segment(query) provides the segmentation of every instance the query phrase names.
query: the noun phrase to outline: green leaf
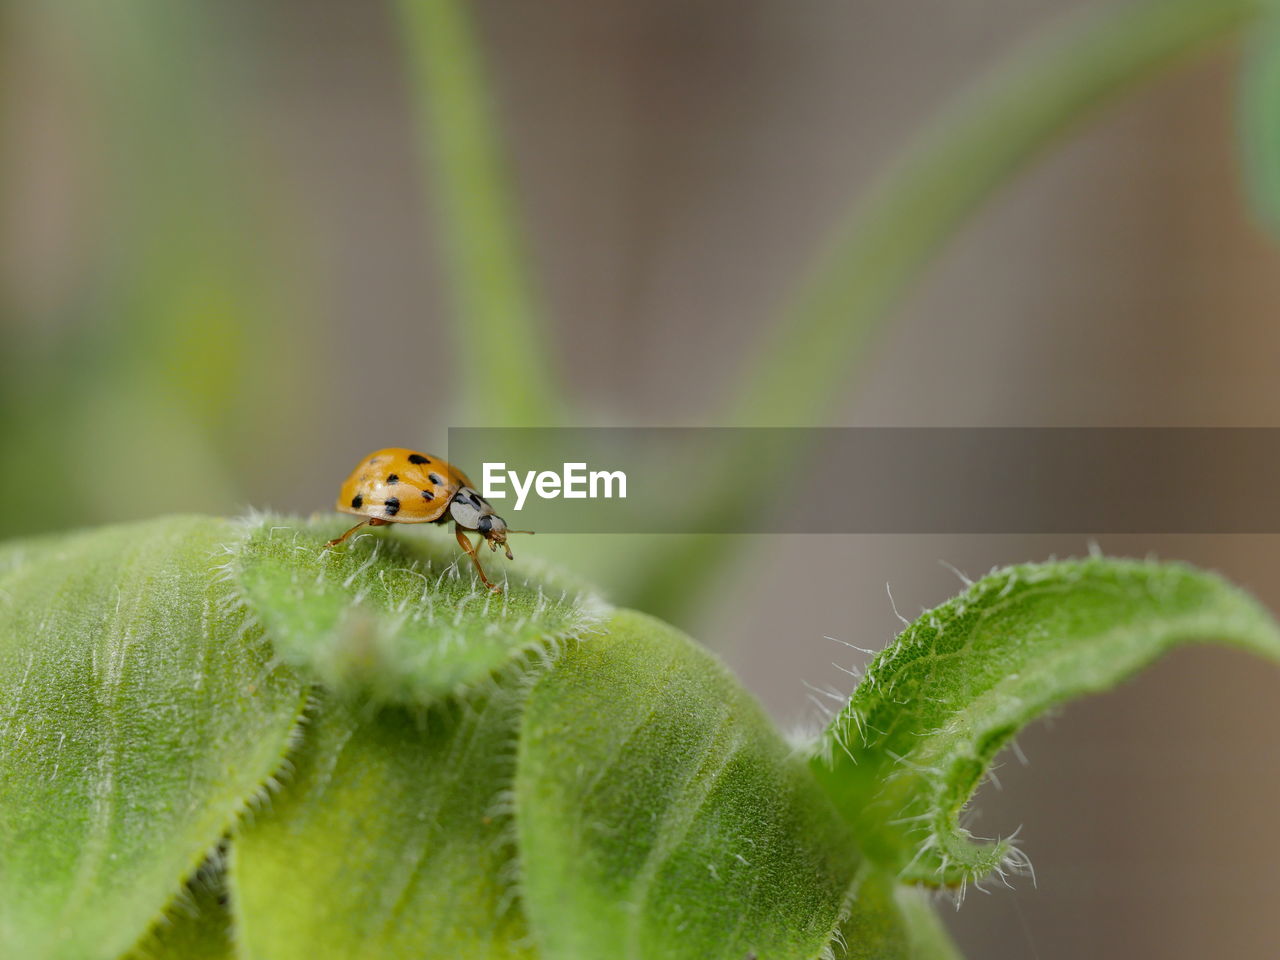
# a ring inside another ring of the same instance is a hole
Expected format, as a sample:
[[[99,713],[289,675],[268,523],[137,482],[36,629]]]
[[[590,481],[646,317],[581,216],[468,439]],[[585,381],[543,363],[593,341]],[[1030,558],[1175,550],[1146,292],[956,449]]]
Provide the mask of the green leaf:
[[[830,944],[858,871],[854,842],[800,760],[788,750],[760,709],[715,660],[671,628],[637,613],[616,614],[605,635],[572,647],[532,687],[522,723],[515,791],[525,905],[535,937],[547,960],[596,960],[600,957],[740,960],[752,954],[772,960],[818,957]]]
[[[1246,193],[1259,220],[1275,234],[1280,235],[1280,15],[1274,12],[1250,32],[1240,69],[1237,106],[1237,123],[1240,159]]]
[[[187,884],[149,933],[123,960],[238,960],[232,936],[232,922],[227,902],[225,880],[217,863],[206,863]]]
[[[138,941],[182,884],[278,767],[290,743],[306,695],[297,678],[271,658],[260,629],[245,612],[219,570],[245,531],[240,525],[206,518],[168,517],[157,521],[8,546],[0,554],[0,955],[31,960],[116,958]]]
[[[233,841],[231,878],[243,960],[433,956],[503,960],[531,956],[522,945],[527,933],[516,901],[512,865],[515,854],[509,802],[520,686],[511,682],[423,712],[389,707],[373,715],[331,698],[324,701],[294,762],[295,773],[267,809],[247,822]]]
[[[468,689],[531,648],[582,635],[595,627],[605,609],[602,602],[580,586],[523,561],[511,564],[491,553],[485,561],[496,582],[507,582],[503,594],[485,590],[454,541],[437,530],[414,530],[401,525],[328,549],[323,544],[349,524],[334,520],[310,523],[278,517],[266,520],[253,532],[235,560],[236,577],[247,603],[267,628],[277,651],[287,662],[307,670],[333,689],[368,695],[383,702],[422,704]]]
[[[857,909],[842,928],[843,960],[960,960],[960,955],[922,891],[898,884],[893,878],[879,871],[869,871],[857,890]]]
[[[759,709],[717,663],[672,629],[638,614],[620,613],[587,639],[530,673],[517,669],[425,710],[361,707],[347,698],[324,697],[280,792],[233,837],[230,874],[241,955],[251,960],[432,954],[478,958],[664,956],[813,958],[825,954],[840,923],[848,918],[858,859],[855,842],[802,761],[783,744]],[[905,921],[889,909],[880,925],[892,930]],[[403,559],[383,554],[372,562],[392,568]],[[855,905],[855,917],[884,907]]]
[[[1215,640],[1280,660],[1280,631],[1268,613],[1250,597],[1213,575],[1175,564],[1092,559],[1010,567],[994,572],[951,601],[920,617],[874,660],[847,706],[825,732],[812,766],[854,828],[869,859],[912,882],[963,886],[992,872],[1026,867],[1025,859],[1009,840],[977,844],[959,824],[959,815],[998,751],[1026,724],[1049,709],[1078,696],[1108,690],[1175,645]]]

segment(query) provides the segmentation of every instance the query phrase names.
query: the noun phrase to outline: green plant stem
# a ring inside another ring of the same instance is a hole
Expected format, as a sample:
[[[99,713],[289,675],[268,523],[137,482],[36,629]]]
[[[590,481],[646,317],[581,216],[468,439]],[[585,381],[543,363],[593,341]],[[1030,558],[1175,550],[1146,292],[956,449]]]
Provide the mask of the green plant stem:
[[[1255,219],[1275,236],[1280,235],[1280,7],[1273,6],[1271,11],[1252,33],[1240,67],[1236,100],[1237,143],[1246,195]]]
[[[995,191],[1094,108],[1128,90],[1210,40],[1225,34],[1266,6],[1261,0],[1149,0],[1103,10],[1063,33],[1019,52],[946,113],[872,194],[845,215],[818,270],[803,283],[784,312],[785,319],[761,345],[750,374],[738,380],[739,390],[728,406],[727,423],[750,426],[810,426],[823,421],[832,401],[846,390],[850,373],[864,357],[869,339],[929,259]]]
[[[455,292],[453,368],[458,375],[467,420],[476,425],[545,426],[557,423],[562,407],[523,250],[510,180],[503,161],[482,61],[466,4],[457,0],[397,0],[423,158],[431,158],[427,182],[434,185],[443,217],[442,235]]]
[[[991,194],[1089,113],[1206,43],[1225,34],[1265,7],[1263,0],[1146,0],[1102,11],[1014,55],[932,125],[920,141],[867,198],[860,198],[840,221],[825,257],[789,300],[781,323],[766,337],[719,418],[721,422],[741,426],[810,426],[822,424],[859,369],[874,335],[891,314],[894,305],[933,256]],[[692,536],[664,543],[640,562],[626,603],[682,623],[697,596],[739,551],[727,550],[713,538]],[[729,505],[724,499],[745,488],[734,474],[718,471],[708,476],[708,498],[743,517],[757,505],[745,494]],[[732,471],[742,457],[724,461]],[[797,450],[798,465],[807,451]]]

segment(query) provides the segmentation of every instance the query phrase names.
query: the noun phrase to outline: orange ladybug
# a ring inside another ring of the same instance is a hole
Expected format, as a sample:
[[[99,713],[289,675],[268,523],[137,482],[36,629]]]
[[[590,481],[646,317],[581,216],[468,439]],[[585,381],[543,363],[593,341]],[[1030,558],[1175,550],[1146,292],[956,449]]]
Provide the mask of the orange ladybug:
[[[363,526],[380,526],[395,523],[454,523],[457,542],[473,562],[481,580],[490,590],[501,591],[487,577],[480,563],[477,547],[486,540],[492,552],[502,545],[508,559],[514,559],[506,538],[510,532],[529,533],[533,531],[510,531],[505,522],[479,494],[470,479],[460,470],[440,458],[403,448],[385,448],[368,455],[353,470],[341,487],[336,506],[337,510],[366,518],[325,545],[331,547],[338,545]],[[465,531],[477,531],[482,538],[474,547]]]

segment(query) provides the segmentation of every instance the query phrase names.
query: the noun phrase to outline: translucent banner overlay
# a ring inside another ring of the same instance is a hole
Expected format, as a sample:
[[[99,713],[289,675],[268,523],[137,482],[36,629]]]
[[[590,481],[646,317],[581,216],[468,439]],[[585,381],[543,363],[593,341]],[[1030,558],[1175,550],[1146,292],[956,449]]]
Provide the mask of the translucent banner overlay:
[[[543,429],[452,428],[447,458],[469,475],[511,527],[557,533],[1280,533],[1280,428],[821,428],[589,428]]]

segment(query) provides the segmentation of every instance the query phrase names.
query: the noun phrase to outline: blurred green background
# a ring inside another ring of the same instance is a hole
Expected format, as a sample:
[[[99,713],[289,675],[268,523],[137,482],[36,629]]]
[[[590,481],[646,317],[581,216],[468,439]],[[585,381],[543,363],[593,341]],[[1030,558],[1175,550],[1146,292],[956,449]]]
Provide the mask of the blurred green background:
[[[440,446],[449,425],[503,422],[714,424],[726,408],[743,422],[872,425],[1280,425],[1280,259],[1246,205],[1235,128],[1239,44],[1223,39],[1083,125],[970,219],[876,336],[843,338],[776,375],[751,365],[780,328],[792,301],[840,223],[954,97],[1027,36],[1054,36],[1083,4],[1047,0],[780,2],[449,4],[212,0],[10,0],[0,17],[3,123],[0,384],[0,533],[9,536],[179,511],[327,510],[346,470],[379,445]],[[1271,892],[1280,878],[1277,676],[1242,657],[1194,652],[1022,739],[1030,765],[1010,764],[981,796],[976,832],[1007,833],[1020,823],[1040,884],[969,899],[952,924],[970,957],[1274,957],[1280,938]],[[722,653],[784,724],[813,722],[806,685],[848,687],[845,641],[878,649],[898,627],[884,584],[907,616],[952,594],[959,583],[940,559],[976,576],[994,564],[1084,552],[1082,537],[724,537],[712,550],[734,563],[669,613]],[[1280,540],[1264,537],[1099,537],[1105,551],[1177,557],[1217,568],[1280,608]],[[628,597],[631,554],[676,557],[686,546],[583,538],[537,546]],[[944,178],[916,196],[925,214],[946,202]]]

